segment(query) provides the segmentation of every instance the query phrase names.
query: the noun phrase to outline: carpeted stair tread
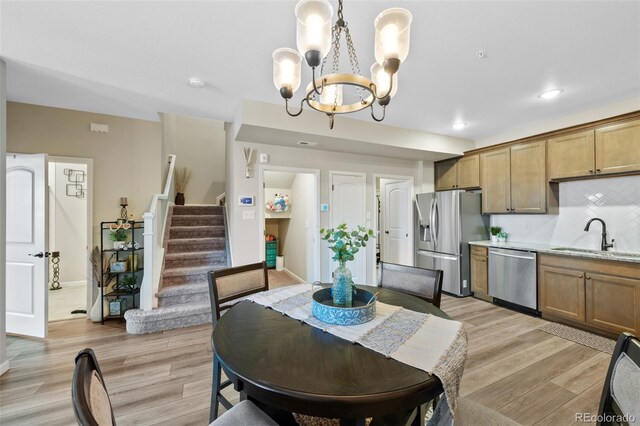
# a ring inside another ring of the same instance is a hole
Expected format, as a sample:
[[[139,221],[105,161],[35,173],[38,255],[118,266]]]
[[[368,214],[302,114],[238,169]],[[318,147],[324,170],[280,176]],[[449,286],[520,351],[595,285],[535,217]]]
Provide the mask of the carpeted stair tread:
[[[208,295],[209,289],[208,282],[197,282],[189,284],[178,285],[162,288],[157,292],[156,296],[160,298],[161,297],[171,297],[179,295],[187,294],[200,293],[207,293]]]
[[[225,233],[224,226],[219,225],[209,226],[173,226],[172,223],[169,234],[169,239],[189,239],[196,238],[219,237],[224,237]]]
[[[206,302],[167,306],[154,309],[149,311],[145,311],[138,309],[132,309],[125,312],[125,316],[127,331],[132,334],[143,334],[209,323],[211,322],[211,304]]]
[[[206,266],[196,267],[175,268],[165,269],[162,275],[164,278],[184,276],[189,276],[196,275],[205,274],[212,270],[215,270],[224,268],[228,265],[222,262]]]
[[[180,253],[172,253],[165,255],[165,260],[188,260],[196,258],[214,258],[220,256],[225,256],[226,252],[223,250],[211,250],[209,251],[182,252]]]
[[[207,238],[195,238],[173,239],[168,240],[167,245],[167,254],[183,252],[218,250],[225,250],[226,240],[224,237],[209,237]]]
[[[193,205],[186,205],[182,206],[173,206],[173,216],[180,215],[223,215],[223,206]]]
[[[172,217],[172,226],[188,226],[217,225],[224,225],[224,219],[222,215],[178,215]]]

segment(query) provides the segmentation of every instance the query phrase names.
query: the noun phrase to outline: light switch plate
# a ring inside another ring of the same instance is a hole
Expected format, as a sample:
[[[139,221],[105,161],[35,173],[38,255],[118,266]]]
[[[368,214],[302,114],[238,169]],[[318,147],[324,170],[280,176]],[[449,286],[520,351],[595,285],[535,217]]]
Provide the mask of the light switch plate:
[[[260,153],[259,156],[259,162],[264,164],[269,162],[269,154],[265,153]]]
[[[255,220],[256,216],[255,215],[255,210],[244,210],[243,213],[243,219],[246,220]]]

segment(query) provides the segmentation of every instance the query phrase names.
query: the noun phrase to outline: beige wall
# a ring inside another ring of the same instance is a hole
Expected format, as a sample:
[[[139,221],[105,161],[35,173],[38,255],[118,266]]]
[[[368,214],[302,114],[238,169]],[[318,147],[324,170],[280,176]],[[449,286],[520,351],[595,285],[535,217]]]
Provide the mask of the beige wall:
[[[296,175],[289,193],[292,205],[291,216],[287,230],[287,234],[282,253],[285,257],[285,268],[297,276],[308,282],[313,282],[313,258],[312,260],[313,248],[312,243],[314,238],[312,225],[313,211],[313,202],[315,186],[314,174],[304,174],[300,173]]]
[[[225,191],[225,139],[224,122],[214,120],[170,114],[161,114],[163,126],[163,145],[162,150],[168,154],[176,154],[176,167],[188,167],[191,172],[191,178],[185,196],[187,204],[213,204],[217,196]]]
[[[329,171],[352,171],[366,174],[366,206],[371,215],[375,214],[374,174],[400,175],[413,177],[417,186],[422,184],[423,162],[364,155],[342,153],[327,151],[233,141],[231,137],[233,126],[229,125],[227,136],[227,155],[231,158],[227,164],[227,199],[228,211],[231,227],[231,246],[234,266],[259,261],[263,255],[263,245],[259,237],[258,210],[263,206],[245,207],[238,206],[238,196],[255,196],[257,202],[259,165],[254,163],[254,172],[251,178],[244,177],[244,166],[241,151],[244,147],[254,148],[257,152],[254,158],[258,158],[258,153],[268,153],[270,158],[269,165],[320,170],[320,203],[329,203],[330,195]],[[321,250],[321,277],[316,275],[315,279],[331,280],[331,264],[329,251],[323,243]],[[367,280],[372,283],[374,279],[375,245],[369,245],[367,249]],[[328,212],[320,212],[320,226],[329,226],[329,216]],[[242,219],[245,210],[254,210],[257,219]],[[311,229],[317,235],[318,229]],[[369,225],[373,226],[372,218]]]
[[[94,160],[93,167],[93,216],[94,244],[99,244],[98,226],[101,221],[111,221],[119,217],[119,198],[125,196],[129,203],[128,211],[132,219],[141,220],[141,216],[148,208],[153,194],[161,191],[161,123],[155,122],[19,103],[9,102],[7,109],[7,152],[32,153],[44,153],[56,156],[90,158]],[[89,130],[91,122],[101,123],[109,125],[109,133],[96,133]]]

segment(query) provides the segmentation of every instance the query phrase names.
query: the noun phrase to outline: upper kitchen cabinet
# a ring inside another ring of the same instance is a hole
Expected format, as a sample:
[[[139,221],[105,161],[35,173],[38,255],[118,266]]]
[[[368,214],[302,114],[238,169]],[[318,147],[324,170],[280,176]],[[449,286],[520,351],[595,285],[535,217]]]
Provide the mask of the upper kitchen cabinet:
[[[480,188],[480,162],[479,155],[473,155],[460,158],[457,162],[457,188],[463,189]]]
[[[545,141],[535,141],[510,146],[506,148],[489,151],[482,154],[481,161],[482,165],[483,213],[487,214],[514,213],[547,213],[549,201],[547,192],[546,167],[546,146]]]
[[[587,176],[591,176],[595,174],[595,132],[592,130],[587,131],[550,139],[548,141],[548,171],[550,180]]]
[[[546,213],[546,190],[547,186],[546,173],[546,149],[545,140],[536,142],[520,144],[512,146],[510,150],[511,192],[511,212],[520,213]]]
[[[457,159],[450,159],[448,160],[442,161],[435,163],[435,187],[436,191],[449,190],[455,189],[457,184]]]
[[[480,176],[479,155],[473,155],[466,157],[442,161],[435,163],[435,187],[437,191],[451,190],[456,189],[471,189],[480,187]]]
[[[629,122],[602,127],[595,130],[595,143],[596,175],[619,173],[636,172],[640,171],[640,120],[635,120]]]
[[[481,154],[482,172],[482,187],[483,191],[482,202],[482,210],[484,214],[491,213],[509,213],[511,210],[511,191],[510,168],[511,164],[510,157],[510,148],[505,148],[486,152]]]

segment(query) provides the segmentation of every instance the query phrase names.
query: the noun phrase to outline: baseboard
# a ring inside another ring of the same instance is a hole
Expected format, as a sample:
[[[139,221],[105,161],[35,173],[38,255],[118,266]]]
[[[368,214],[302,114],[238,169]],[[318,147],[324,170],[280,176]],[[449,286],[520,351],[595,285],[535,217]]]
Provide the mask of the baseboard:
[[[306,280],[303,279],[298,276],[289,270],[290,269],[284,268],[284,272],[286,272],[296,279],[302,283],[307,283]]]
[[[2,375],[9,370],[9,360],[7,360],[1,364],[0,365],[0,376]]]

